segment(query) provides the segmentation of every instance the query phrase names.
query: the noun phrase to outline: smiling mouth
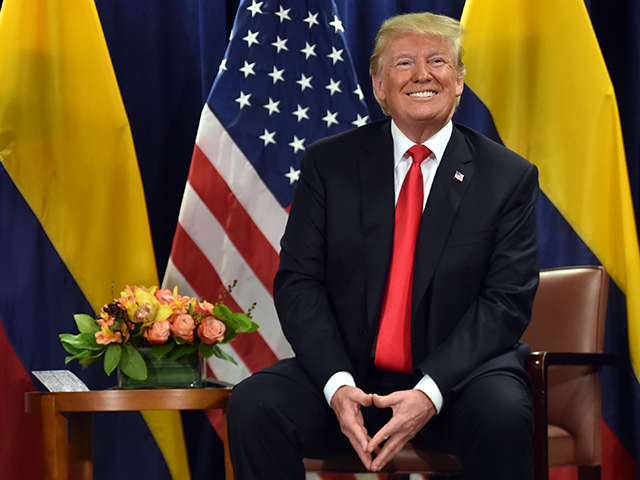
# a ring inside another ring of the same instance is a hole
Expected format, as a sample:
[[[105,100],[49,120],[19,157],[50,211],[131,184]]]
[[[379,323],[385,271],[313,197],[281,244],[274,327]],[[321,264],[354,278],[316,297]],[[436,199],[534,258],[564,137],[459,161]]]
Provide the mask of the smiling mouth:
[[[416,92],[407,94],[411,97],[416,98],[426,98],[433,97],[437,95],[437,92],[433,91],[422,91],[420,92]]]

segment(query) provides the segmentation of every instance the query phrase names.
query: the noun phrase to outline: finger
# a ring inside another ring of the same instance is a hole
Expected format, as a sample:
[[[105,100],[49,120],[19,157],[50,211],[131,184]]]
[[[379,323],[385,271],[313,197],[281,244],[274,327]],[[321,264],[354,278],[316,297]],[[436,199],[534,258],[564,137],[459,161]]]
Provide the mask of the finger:
[[[389,423],[387,423],[369,440],[365,450],[370,453],[371,453],[384,442],[388,440],[392,434],[393,430],[389,427]]]
[[[371,471],[372,465],[372,458],[371,454],[367,453],[353,445],[354,449],[355,450],[363,465],[367,470]]]
[[[339,419],[343,433],[353,442],[351,443],[357,442],[361,450],[365,451],[370,438],[364,424],[364,419],[360,411],[358,411],[353,414],[348,414],[340,417]]]
[[[370,471],[372,459],[371,453],[366,451],[366,447],[370,438],[363,426],[361,429],[351,430],[342,432],[346,435],[355,451],[366,468]]]
[[[403,447],[409,440],[409,437],[400,432],[396,432],[389,437],[382,448],[381,448],[372,462],[372,471],[378,471],[384,467]]]
[[[372,401],[375,406],[379,408],[388,408],[394,405],[398,402],[394,395],[392,394],[383,396],[376,394],[372,394]]]

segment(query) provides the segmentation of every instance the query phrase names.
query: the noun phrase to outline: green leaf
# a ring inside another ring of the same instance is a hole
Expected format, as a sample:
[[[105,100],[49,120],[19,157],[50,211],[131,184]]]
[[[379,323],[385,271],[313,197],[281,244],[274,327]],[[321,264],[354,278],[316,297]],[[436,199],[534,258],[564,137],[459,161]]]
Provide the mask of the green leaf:
[[[86,358],[81,358],[80,357],[79,362],[83,367],[84,368],[88,367],[95,359],[96,358],[88,357]]]
[[[108,376],[117,366],[120,361],[122,354],[122,347],[120,344],[112,343],[106,348],[104,359],[104,369]]]
[[[258,329],[260,327],[251,320],[249,316],[243,313],[234,313],[233,316],[233,320],[237,326],[236,331],[239,333],[245,333],[252,332]]]
[[[151,352],[153,356],[157,359],[160,359],[168,353],[174,348],[174,343],[168,340],[165,344],[153,346]]]
[[[213,307],[213,312],[214,316],[221,320],[226,320],[233,321],[232,318],[233,314],[229,308],[225,305],[224,304],[220,304]]]
[[[89,352],[85,351],[84,351],[77,354],[70,356],[65,357],[65,364],[75,359],[88,358],[89,356]]]
[[[84,314],[75,314],[74,316],[78,329],[82,333],[88,333],[93,334],[100,330],[100,326],[96,322],[94,318],[88,315]]]
[[[235,339],[237,333],[233,327],[227,327],[226,331],[225,332],[225,336],[223,340],[218,343],[225,344],[226,344],[230,342]]]
[[[73,337],[73,335],[69,334],[60,334],[59,336],[61,340],[61,343],[63,347],[67,352],[72,354],[73,355],[86,351],[86,349],[83,349],[76,347],[72,344],[66,341],[67,337]]]
[[[214,345],[213,348],[213,355],[214,355],[219,358],[230,362],[234,364],[234,365],[238,365],[234,358],[229,355],[226,353],[216,345]]]
[[[97,343],[94,334],[90,333],[81,333],[77,335],[65,334],[60,334],[60,338],[64,348],[66,349],[68,345],[72,348],[78,349],[101,350],[105,348],[105,346]]]
[[[198,350],[201,355],[206,359],[210,358],[213,354],[213,345],[211,345],[201,342],[198,346]]]
[[[139,352],[135,348],[128,344],[123,344],[123,348],[119,366],[123,373],[124,373],[131,378],[137,380],[145,380],[147,377],[147,368],[143,358]]]
[[[197,349],[195,348],[197,348],[195,344],[189,344],[187,345],[180,346],[177,348],[175,348],[173,352],[169,358],[170,358],[170,360],[174,361],[182,357],[191,353]]]

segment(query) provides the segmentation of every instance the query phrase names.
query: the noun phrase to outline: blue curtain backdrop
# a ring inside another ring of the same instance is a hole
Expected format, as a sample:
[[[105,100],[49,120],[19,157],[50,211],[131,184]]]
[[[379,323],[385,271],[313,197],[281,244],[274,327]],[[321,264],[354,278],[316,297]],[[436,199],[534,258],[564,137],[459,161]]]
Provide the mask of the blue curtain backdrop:
[[[225,49],[239,0],[95,0],[131,126],[146,195],[158,267],[161,278],[168,260],[192,153],[201,110],[212,84]],[[620,111],[636,218],[639,211],[640,163],[640,3],[636,0],[585,0],[616,91]],[[376,31],[383,19],[396,13],[428,10],[460,18],[465,0],[336,0],[346,32],[350,52],[373,119],[383,117],[372,95],[368,71],[368,60]],[[541,262],[543,267],[598,263],[594,257],[544,197],[539,203]],[[223,478],[218,439],[202,413],[193,411],[184,416],[193,479]],[[625,428],[616,412],[625,401],[631,406],[639,397],[638,393],[624,389],[632,373],[626,364],[605,376],[604,389],[615,394],[616,402],[605,400],[603,406],[606,418],[627,449],[637,460],[639,447],[634,433],[640,430]],[[489,113],[467,88],[455,119],[497,138]],[[618,352],[626,350],[625,330],[607,328],[607,348]],[[621,294],[614,288],[612,303],[617,318],[624,318],[619,299]]]

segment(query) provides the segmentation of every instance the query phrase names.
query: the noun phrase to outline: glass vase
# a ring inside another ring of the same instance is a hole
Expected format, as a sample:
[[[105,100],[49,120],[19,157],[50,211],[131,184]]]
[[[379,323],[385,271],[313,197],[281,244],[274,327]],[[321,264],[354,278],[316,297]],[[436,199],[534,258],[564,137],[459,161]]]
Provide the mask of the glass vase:
[[[166,356],[158,359],[151,354],[151,348],[138,348],[137,350],[142,356],[147,366],[147,378],[144,380],[138,380],[129,377],[118,368],[118,386],[122,389],[179,388],[201,388],[203,384],[202,379],[203,363],[202,359],[197,351],[191,353],[181,357],[176,360],[171,360]]]

